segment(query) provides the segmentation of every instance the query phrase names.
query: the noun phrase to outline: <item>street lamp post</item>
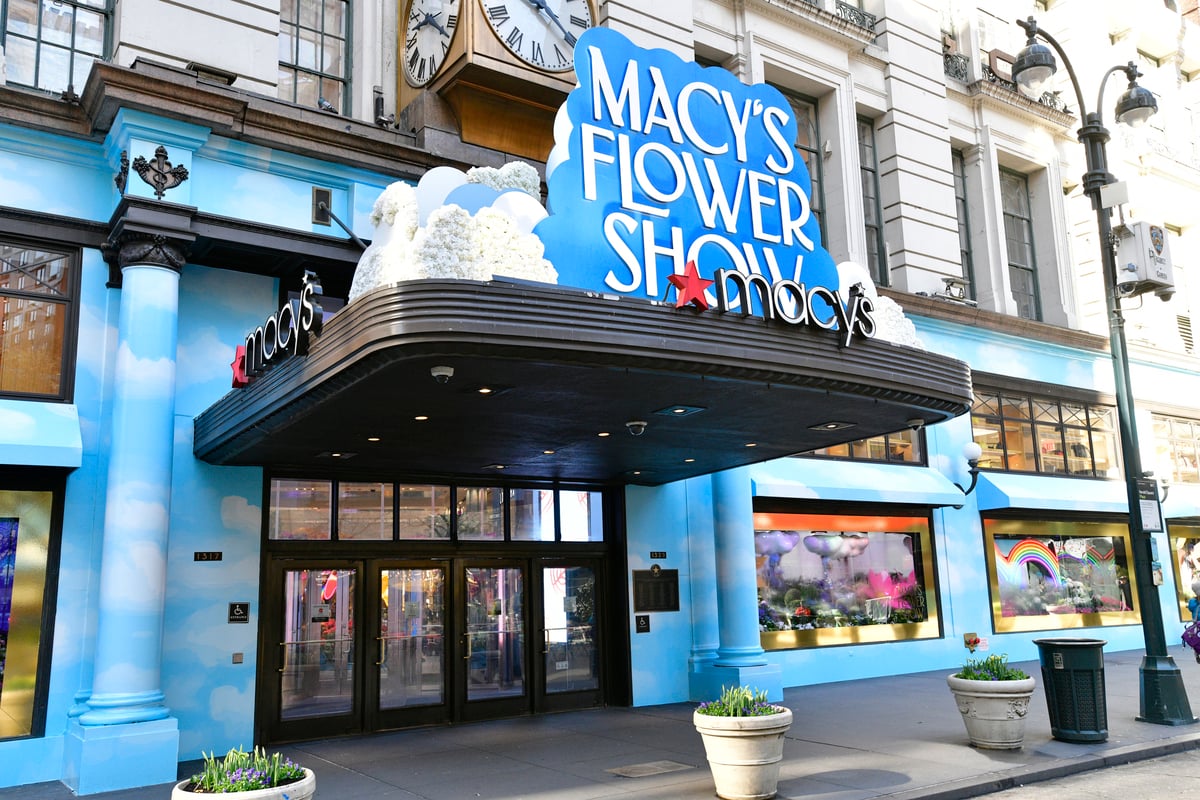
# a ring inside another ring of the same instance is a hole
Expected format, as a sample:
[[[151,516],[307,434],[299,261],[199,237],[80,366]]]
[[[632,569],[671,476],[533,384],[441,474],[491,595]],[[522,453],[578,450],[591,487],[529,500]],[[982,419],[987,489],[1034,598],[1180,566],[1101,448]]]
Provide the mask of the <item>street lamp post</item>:
[[[1101,189],[1115,180],[1108,172],[1106,146],[1111,136],[1103,124],[1102,110],[1105,83],[1114,72],[1124,72],[1130,85],[1116,104],[1117,121],[1139,126],[1158,109],[1152,93],[1135,83],[1140,74],[1134,63],[1110,68],[1101,82],[1095,113],[1088,113],[1076,74],[1057,40],[1038,27],[1034,17],[1017,21],[1029,38],[1013,65],[1012,78],[1031,96],[1040,97],[1044,86],[1056,70],[1054,55],[1037,38],[1045,40],[1063,60],[1074,89],[1083,123],[1077,137],[1084,147],[1087,167],[1082,184],[1097,214],[1106,305],[1110,324],[1110,349],[1115,379],[1119,431],[1129,511],[1130,536],[1146,652],[1141,664],[1140,721],[1171,725],[1195,724],[1180,671],[1167,651],[1161,607],[1152,574],[1152,540],[1144,525],[1138,481],[1143,477],[1133,411],[1133,399],[1120,298],[1117,293],[1115,242],[1111,221],[1111,210],[1101,202]]]

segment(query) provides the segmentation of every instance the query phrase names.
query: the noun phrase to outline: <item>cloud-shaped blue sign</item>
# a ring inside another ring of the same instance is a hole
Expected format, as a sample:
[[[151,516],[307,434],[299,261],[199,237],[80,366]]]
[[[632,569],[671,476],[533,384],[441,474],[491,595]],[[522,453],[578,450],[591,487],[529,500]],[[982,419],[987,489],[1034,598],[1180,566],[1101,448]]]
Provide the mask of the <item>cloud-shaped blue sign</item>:
[[[670,287],[667,276],[684,273],[686,264],[693,260],[704,278],[724,268],[814,287],[838,288],[838,271],[820,240],[819,224],[810,207],[810,175],[795,148],[797,126],[791,107],[781,93],[766,84],[747,86],[723,69],[686,62],[664,50],[643,50],[612,29],[592,28],[582,35],[575,49],[578,85],[565,102],[570,125],[565,158],[557,162],[548,178],[550,215],[535,229],[559,275],[559,284],[653,299],[664,299]]]

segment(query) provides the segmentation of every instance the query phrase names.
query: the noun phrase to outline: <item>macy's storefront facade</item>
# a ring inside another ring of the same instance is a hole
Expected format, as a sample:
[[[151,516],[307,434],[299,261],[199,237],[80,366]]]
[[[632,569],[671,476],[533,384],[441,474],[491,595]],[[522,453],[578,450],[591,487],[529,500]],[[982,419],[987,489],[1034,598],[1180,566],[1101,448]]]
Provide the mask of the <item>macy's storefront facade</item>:
[[[519,171],[457,178],[412,154],[399,184],[381,172],[276,150],[260,160],[192,112],[166,118],[122,106],[137,71],[98,64],[92,88],[111,123],[102,143],[12,129],[0,165],[83,187],[68,212],[31,188],[25,209],[4,214],[5,277],[38,314],[22,323],[64,365],[57,380],[1,402],[0,539],[8,549],[0,772],[6,786],[61,779],[83,794],[172,780],[177,761],[233,746],[599,705],[697,700],[736,680],[768,688],[956,664],[966,629],[1008,637],[1014,657],[1029,655],[1034,629],[1104,624],[1113,648],[1138,646],[1136,592],[1124,593],[1130,544],[1106,480],[987,477],[965,498],[959,452],[973,432],[971,368],[998,346],[1028,351],[1029,369],[1051,380],[1063,356],[982,326],[904,315],[849,268],[832,265],[806,208],[807,176],[787,145],[795,125],[779,95],[593,30],[568,108],[571,132],[549,164],[549,217]],[[1089,565],[1089,607],[1071,596],[1033,617],[1013,611],[1031,585],[1029,563],[1046,567],[1041,585],[1079,583],[1075,560]],[[311,224],[312,185],[330,186],[330,207],[373,246],[365,253]],[[136,165],[186,166],[187,179],[153,184],[122,170],[122,155]],[[1083,425],[1091,452],[1072,467],[1106,475],[1103,425]],[[730,114],[691,118],[682,99]],[[1103,364],[1103,353],[1074,348],[1077,363]],[[741,268],[768,278],[747,282],[720,270]],[[78,330],[67,346],[39,333]],[[862,648],[888,648],[888,659],[860,658]],[[735,110],[759,107],[756,125]],[[634,64],[618,77],[605,64]]]

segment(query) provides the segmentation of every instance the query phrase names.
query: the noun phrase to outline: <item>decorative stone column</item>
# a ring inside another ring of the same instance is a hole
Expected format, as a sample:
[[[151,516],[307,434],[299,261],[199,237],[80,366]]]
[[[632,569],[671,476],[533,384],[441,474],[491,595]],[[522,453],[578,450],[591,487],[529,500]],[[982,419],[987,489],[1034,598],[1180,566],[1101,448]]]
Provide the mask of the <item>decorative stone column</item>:
[[[743,467],[716,473],[711,477],[716,567],[719,644],[715,661],[699,667],[691,684],[693,691],[699,688],[707,693],[703,699],[716,698],[723,686],[744,685],[767,692],[772,701],[782,701],[782,673],[779,666],[770,664],[760,642],[758,621],[757,573],[755,560],[752,491],[749,468]]]
[[[180,274],[192,236],[190,228],[195,209],[127,196],[118,205],[105,255],[120,275],[121,289],[117,351],[112,386],[111,429],[98,600],[98,615],[92,687],[84,712],[70,722],[66,747],[66,783],[78,793],[84,794],[173,781],[177,772],[179,726],[163,703],[161,660],[174,431],[175,375]]]

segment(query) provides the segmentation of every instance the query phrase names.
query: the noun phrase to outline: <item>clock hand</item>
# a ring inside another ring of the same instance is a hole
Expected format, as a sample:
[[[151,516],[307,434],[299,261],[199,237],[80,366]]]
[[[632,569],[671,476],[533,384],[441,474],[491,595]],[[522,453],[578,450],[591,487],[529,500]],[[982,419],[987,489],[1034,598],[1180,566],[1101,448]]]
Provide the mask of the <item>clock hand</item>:
[[[548,18],[562,33],[564,37],[568,37],[568,32],[562,24],[557,15],[550,9],[546,0],[528,0],[534,7],[545,14]]]
[[[439,12],[436,14],[427,14],[425,21],[436,28],[442,35],[448,38],[450,35],[440,23],[435,19],[443,12]]]

